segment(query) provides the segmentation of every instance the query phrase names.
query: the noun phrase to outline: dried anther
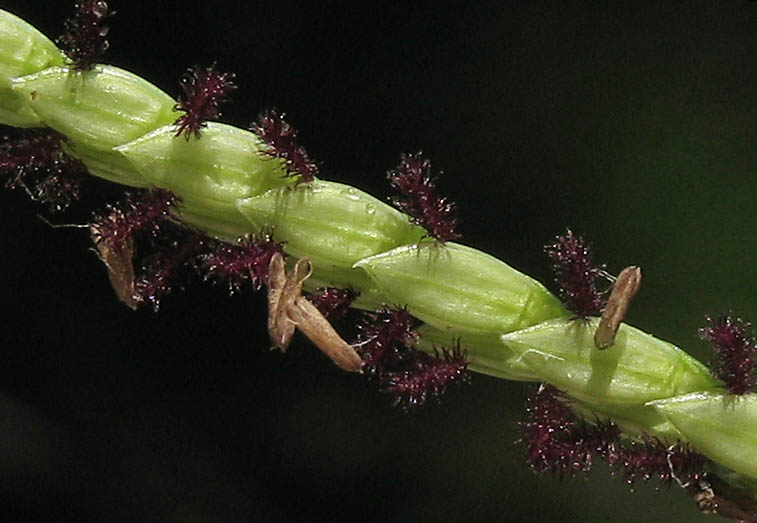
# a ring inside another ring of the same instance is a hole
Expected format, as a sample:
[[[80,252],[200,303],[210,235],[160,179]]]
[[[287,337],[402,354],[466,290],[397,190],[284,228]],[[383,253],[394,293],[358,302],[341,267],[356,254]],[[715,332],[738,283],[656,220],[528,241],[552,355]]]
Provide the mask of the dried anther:
[[[446,198],[439,195],[436,188],[436,178],[431,176],[431,162],[420,153],[414,154],[402,155],[400,164],[396,169],[388,171],[387,176],[392,187],[402,194],[392,198],[393,204],[409,215],[414,223],[426,229],[427,235],[441,243],[460,238],[460,234],[455,231],[457,220],[455,216],[455,205]]]
[[[135,198],[130,196],[118,205],[108,205],[106,213],[96,216],[90,227],[99,255],[110,269],[119,275],[114,283],[112,273],[111,279],[116,293],[122,301],[134,309],[139,302],[148,301],[157,311],[161,298],[176,286],[179,274],[187,267],[194,267],[197,252],[202,244],[206,241],[206,237],[182,224],[174,210],[180,200],[168,190],[155,189]],[[133,268],[127,268],[136,252],[140,260],[138,273],[135,280]],[[131,298],[125,298],[130,293]]]
[[[266,155],[284,160],[288,176],[300,176],[298,183],[311,183],[318,173],[318,166],[309,156],[305,149],[296,143],[297,133],[291,125],[284,120],[285,115],[274,110],[262,112],[255,123],[251,124],[251,129],[264,143],[267,147]]]
[[[312,271],[308,258],[304,258],[298,261],[293,271],[287,275],[282,255],[274,255],[271,259],[269,267],[268,296],[269,313],[268,322],[268,328],[272,343],[281,350],[285,352],[288,347],[295,330],[295,324],[289,317],[289,309],[301,295],[304,282],[310,275]]]
[[[201,130],[209,119],[215,119],[221,116],[220,105],[228,101],[230,92],[237,88],[233,82],[234,74],[217,72],[214,64],[209,67],[203,68],[197,65],[187,71],[180,79],[183,93],[178,102],[174,107],[174,111],[185,111],[184,115],[180,116],[173,124],[177,126],[176,137],[183,133],[187,141],[193,135],[199,139],[201,135]]]
[[[325,317],[309,300],[301,296],[288,308],[289,319],[323,352],[339,367],[350,372],[361,372],[363,362],[353,348],[339,336]]]
[[[600,350],[608,348],[613,344],[620,325],[625,318],[630,302],[638,291],[641,283],[641,271],[639,267],[630,266],[621,271],[614,284],[594,337],[595,345]]]
[[[73,63],[76,69],[83,70],[91,70],[101,59],[109,45],[106,39],[109,29],[103,22],[115,12],[110,12],[107,3],[103,0],[86,0],[75,3],[76,11],[72,18],[67,19],[64,24],[65,32],[58,38],[58,42],[62,47],[66,55]]]
[[[280,253],[275,253],[270,261],[268,284],[269,288],[268,295],[269,312],[268,323],[269,334],[274,345],[284,351],[288,346],[296,328],[300,329],[311,341],[339,367],[350,372],[361,372],[363,362],[354,349],[341,338],[324,316],[309,300],[302,295],[302,286],[312,271],[309,258],[301,258],[290,273],[286,273],[283,257]]]
[[[133,264],[133,241],[129,239],[115,248],[103,241],[96,227],[91,224],[90,229],[91,237],[100,258],[106,267],[111,285],[119,300],[133,310],[136,310],[141,300],[137,296],[135,290],[135,276]]]
[[[163,234],[160,239],[147,239],[130,236],[114,244],[106,241],[98,224],[94,223],[90,227],[90,232],[99,257],[106,266],[111,284],[119,300],[134,310],[143,302],[149,302],[157,312],[162,298],[176,287],[180,275],[185,268],[194,266],[196,253],[204,241],[203,236],[181,224],[163,225]],[[139,272],[135,271],[134,260],[136,251],[140,254]]]
[[[745,489],[740,489],[731,485],[716,475],[709,472],[705,478],[701,479],[692,485],[689,490],[700,511],[706,514],[716,514],[733,521],[752,523],[757,522],[757,501],[754,494]]]

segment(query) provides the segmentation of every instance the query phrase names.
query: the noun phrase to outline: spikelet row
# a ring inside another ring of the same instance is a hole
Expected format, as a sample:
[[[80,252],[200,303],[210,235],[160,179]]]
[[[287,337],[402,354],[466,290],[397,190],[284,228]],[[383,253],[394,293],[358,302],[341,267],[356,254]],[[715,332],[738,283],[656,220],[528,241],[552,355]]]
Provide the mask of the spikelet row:
[[[350,288],[360,294],[352,306],[374,310],[386,304],[400,305],[421,322],[419,346],[431,354],[437,346],[464,347],[469,369],[504,378],[551,383],[568,396],[575,411],[587,413],[587,419],[611,419],[627,436],[687,442],[713,461],[749,477],[757,479],[757,395],[731,396],[703,365],[673,345],[623,323],[610,350],[597,351],[593,339],[597,318],[578,319],[540,283],[484,252],[450,241],[457,235],[433,214],[413,210],[409,203],[399,203],[409,215],[354,187],[319,179],[315,165],[303,152],[286,154],[286,142],[274,142],[285,152],[274,155],[264,132],[257,133],[220,123],[183,120],[184,137],[177,138],[176,100],[135,74],[112,66],[92,64],[88,71],[71,65],[53,43],[26,22],[0,10],[0,123],[17,127],[49,127],[66,138],[64,147],[94,175],[130,187],[168,189],[181,200],[176,216],[181,222],[215,239],[230,241],[271,231],[292,258],[310,257],[314,275],[306,282],[311,290],[322,286]],[[427,167],[419,156],[402,159],[420,178],[402,187],[406,194],[425,192]],[[438,225],[442,238],[429,237],[429,223]],[[276,123],[266,120],[257,125],[265,131]],[[434,205],[443,211],[448,204],[443,198]],[[299,165],[294,177],[288,166]]]

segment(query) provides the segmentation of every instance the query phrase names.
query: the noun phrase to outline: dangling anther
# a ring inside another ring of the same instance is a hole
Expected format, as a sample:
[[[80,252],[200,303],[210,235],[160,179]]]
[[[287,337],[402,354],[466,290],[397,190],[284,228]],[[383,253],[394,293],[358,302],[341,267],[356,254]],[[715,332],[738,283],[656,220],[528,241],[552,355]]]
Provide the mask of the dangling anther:
[[[269,334],[274,345],[283,351],[287,349],[296,328],[300,329],[311,341],[339,367],[350,372],[361,372],[363,361],[354,349],[340,337],[322,313],[307,299],[302,294],[303,283],[312,273],[310,259],[304,258],[299,259],[291,272],[287,275],[282,255],[276,252],[271,259],[268,278],[268,303],[269,307],[268,326]]]
[[[103,238],[98,226],[93,224],[90,228],[90,234],[98,256],[106,267],[111,285],[119,300],[131,309],[136,310],[140,302],[135,291],[135,274],[132,260],[134,251],[133,240],[129,238],[117,247],[110,246]]]
[[[636,266],[629,266],[622,270],[616,279],[594,336],[595,346],[600,350],[608,348],[613,344],[620,325],[625,318],[630,302],[638,291],[641,283],[641,269]]]
[[[274,346],[285,352],[288,347],[295,330],[295,323],[289,318],[288,309],[301,295],[304,282],[310,275],[312,271],[308,257],[298,260],[293,270],[287,276],[283,257],[277,253],[272,256],[269,266],[268,285],[268,303],[269,307],[268,326],[269,335]]]

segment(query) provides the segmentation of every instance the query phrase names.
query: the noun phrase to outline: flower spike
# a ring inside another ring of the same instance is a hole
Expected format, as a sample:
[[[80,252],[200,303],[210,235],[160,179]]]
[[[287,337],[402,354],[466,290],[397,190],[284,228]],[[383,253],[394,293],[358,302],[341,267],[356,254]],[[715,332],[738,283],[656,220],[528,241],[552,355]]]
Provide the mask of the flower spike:
[[[131,187],[155,187],[119,206],[110,206],[90,224],[90,234],[119,299],[134,309],[146,300],[156,307],[164,294],[181,283],[177,276],[203,269],[230,288],[268,286],[270,340],[284,351],[298,329],[342,369],[365,374],[405,410],[441,394],[449,383],[464,382],[468,369],[503,378],[547,383],[529,405],[530,419],[521,425],[528,441],[527,460],[533,468],[565,476],[588,470],[596,459],[603,459],[629,482],[656,478],[664,484],[677,483],[696,498],[699,508],[738,520],[757,521],[754,483],[757,478],[757,405],[754,340],[742,321],[726,316],[711,320],[699,334],[714,344],[719,360],[712,372],[678,347],[624,323],[625,312],[641,278],[638,268],[628,267],[614,279],[595,263],[586,242],[569,231],[547,247],[567,307],[535,280],[486,253],[449,241],[458,238],[453,204],[437,195],[430,162],[420,154],[403,156],[400,166],[388,174],[399,210],[350,185],[316,179],[318,166],[296,142],[296,133],[279,112],[263,113],[253,127],[257,134],[211,121],[233,87],[228,76],[212,68],[191,70],[179,102],[134,73],[97,63],[106,47],[108,2],[77,0],[77,13],[59,40],[69,59],[33,26],[0,8],[0,122],[21,127],[51,126],[61,136],[33,130],[25,142],[0,146],[0,169],[9,185],[24,189],[37,200],[77,194],[60,149],[83,161],[93,176]],[[356,345],[349,345],[326,319],[325,310],[344,307],[341,294],[332,288],[323,295],[321,311],[303,292],[323,285],[353,288],[364,295],[353,305],[400,304],[401,310],[382,309],[365,317]],[[281,246],[252,234],[271,226],[294,259],[285,265]],[[702,474],[706,462],[734,488],[719,484],[714,473]]]

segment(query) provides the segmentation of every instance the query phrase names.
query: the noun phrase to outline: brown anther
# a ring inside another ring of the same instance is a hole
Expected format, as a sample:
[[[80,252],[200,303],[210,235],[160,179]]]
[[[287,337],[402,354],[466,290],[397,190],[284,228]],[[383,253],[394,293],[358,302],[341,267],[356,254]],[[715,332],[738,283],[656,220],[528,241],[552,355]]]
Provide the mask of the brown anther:
[[[716,514],[729,520],[744,523],[757,523],[757,498],[746,489],[733,486],[714,474],[710,473],[704,478],[687,488],[701,512],[708,514]]]
[[[641,283],[641,269],[636,266],[629,266],[622,270],[615,282],[594,336],[595,346],[600,350],[608,348],[613,344],[620,325],[625,318],[628,308],[632,299],[638,291]]]
[[[302,294],[303,283],[313,272],[308,258],[303,258],[298,261],[292,271],[287,275],[282,254],[275,253],[270,261],[268,280],[268,303],[269,307],[268,326],[269,334],[274,345],[283,351],[288,347],[296,326],[326,355],[339,367],[350,372],[361,372],[363,361],[351,346],[343,340],[320,311],[307,299]]]
[[[718,507],[714,491],[707,481],[701,480],[691,486],[692,496],[696,504],[698,509],[705,514],[716,514]]]
[[[275,253],[272,257],[269,265],[268,288],[268,303],[269,307],[268,328],[272,343],[283,352],[287,349],[295,330],[295,323],[289,318],[288,309],[301,294],[304,282],[310,275],[312,271],[308,258],[302,258],[296,264],[293,271],[287,276],[283,258],[280,253]]]
[[[135,276],[133,264],[133,243],[131,239],[127,240],[119,248],[113,248],[103,240],[99,230],[95,225],[90,225],[90,234],[100,259],[106,267],[111,285],[119,300],[131,309],[136,310],[140,302],[135,292]]]
[[[353,348],[341,338],[321,312],[305,297],[301,296],[288,309],[289,317],[306,336],[339,367],[349,372],[361,372],[363,361]]]

